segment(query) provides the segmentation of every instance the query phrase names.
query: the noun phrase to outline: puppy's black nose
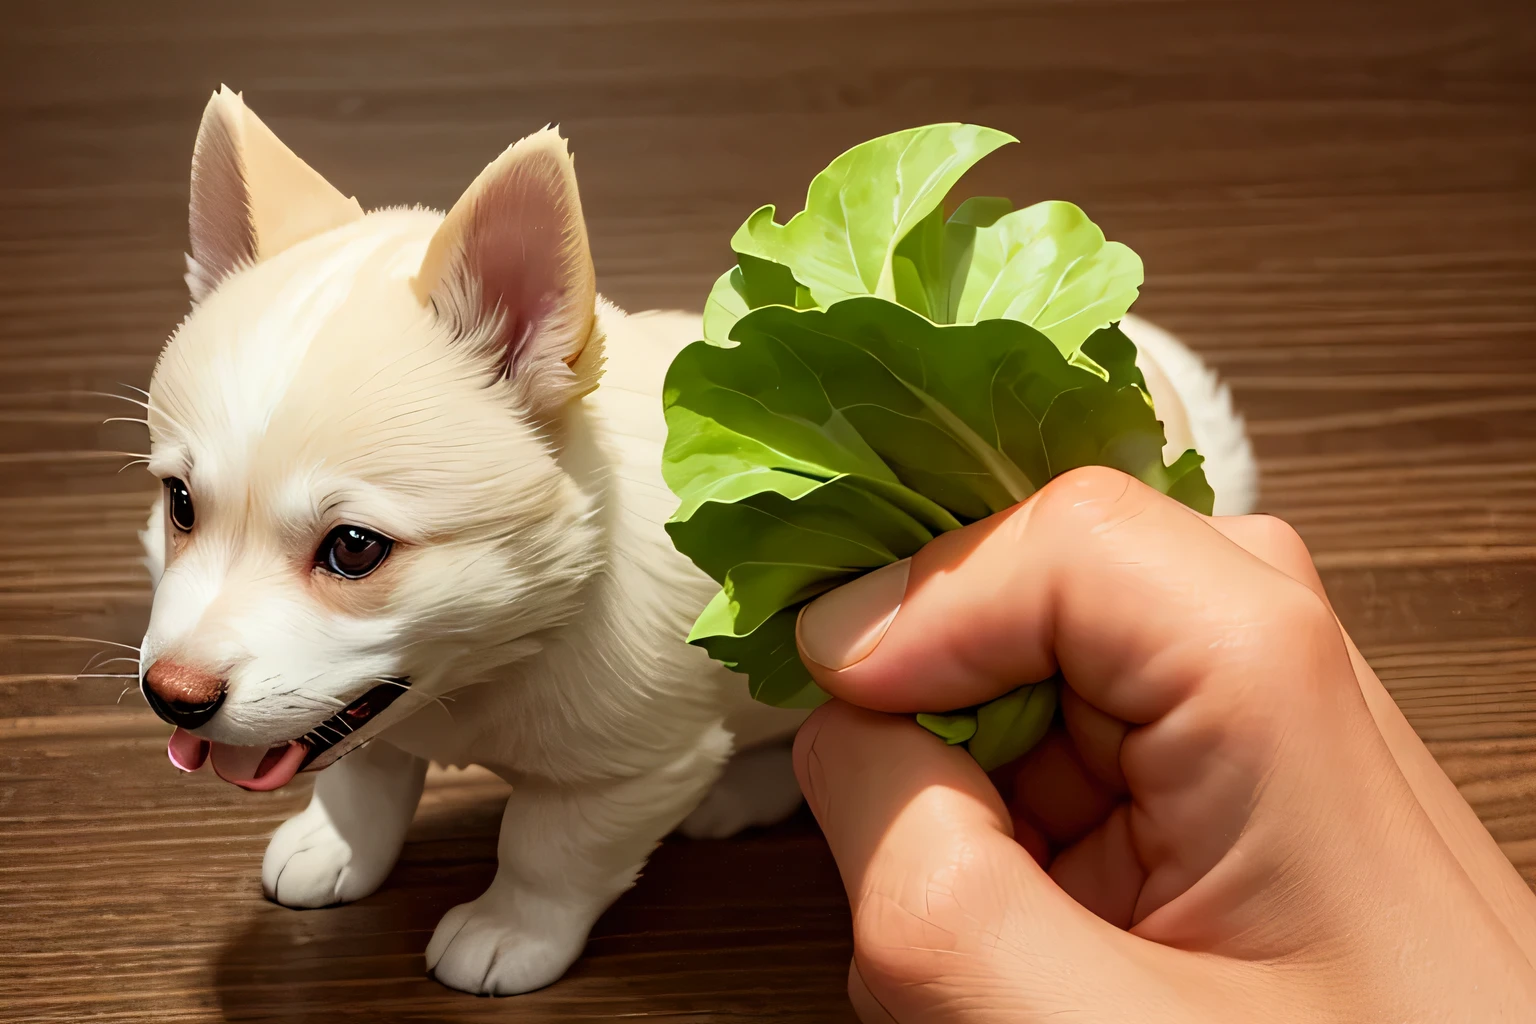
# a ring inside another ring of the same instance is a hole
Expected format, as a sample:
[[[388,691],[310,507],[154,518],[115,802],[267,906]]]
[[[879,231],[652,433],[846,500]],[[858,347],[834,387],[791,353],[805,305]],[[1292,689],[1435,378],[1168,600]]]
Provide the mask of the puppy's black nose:
[[[226,681],[210,673],[182,663],[160,660],[145,672],[141,687],[146,700],[157,716],[168,723],[188,729],[194,729],[208,723],[223,703],[226,692]]]

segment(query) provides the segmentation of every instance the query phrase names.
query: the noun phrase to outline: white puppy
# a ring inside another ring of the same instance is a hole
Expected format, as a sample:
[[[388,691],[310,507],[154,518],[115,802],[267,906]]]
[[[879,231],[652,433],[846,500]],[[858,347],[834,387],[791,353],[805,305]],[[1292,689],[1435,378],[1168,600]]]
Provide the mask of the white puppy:
[[[306,908],[359,899],[378,887],[396,861],[430,762],[484,765],[512,783],[491,888],[445,915],[427,949],[428,966],[443,983],[471,992],[515,994],[553,982],[579,954],[595,918],[633,882],[657,841],[679,826],[693,836],[723,836],[785,817],[799,802],[784,743],[804,714],[753,704],[742,681],[682,641],[715,585],[675,552],[661,526],[676,505],[660,477],[662,376],[676,351],[700,335],[697,317],[674,313],[625,314],[598,296],[571,158],[555,130],[520,140],[486,168],[446,217],[424,209],[361,210],[294,155],[226,88],[206,108],[193,159],[189,272],[194,308],[170,340],[155,371],[148,399],[152,472],[166,482],[143,535],[156,588],[141,663],[146,698],[175,728],[170,756],[188,771],[210,759],[219,776],[251,790],[277,789],[301,770],[320,770],[309,807],[279,828],[265,854],[262,885],[276,902]],[[1248,505],[1254,478],[1241,424],[1198,360],[1153,327],[1131,328],[1165,370],[1148,376],[1179,450],[1192,441],[1217,456],[1210,472],[1229,511]]]

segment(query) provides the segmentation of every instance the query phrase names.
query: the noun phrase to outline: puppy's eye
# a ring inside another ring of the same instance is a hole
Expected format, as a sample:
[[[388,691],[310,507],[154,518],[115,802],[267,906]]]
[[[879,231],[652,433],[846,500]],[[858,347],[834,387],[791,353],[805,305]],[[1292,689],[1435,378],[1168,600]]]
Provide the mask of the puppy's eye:
[[[357,526],[339,526],[326,537],[317,554],[317,562],[323,567],[341,577],[352,579],[364,577],[376,569],[389,554],[393,541],[379,534]]]
[[[165,480],[168,514],[173,525],[182,533],[190,532],[193,527],[195,519],[194,508],[190,493],[184,482],[177,478],[172,477]]]

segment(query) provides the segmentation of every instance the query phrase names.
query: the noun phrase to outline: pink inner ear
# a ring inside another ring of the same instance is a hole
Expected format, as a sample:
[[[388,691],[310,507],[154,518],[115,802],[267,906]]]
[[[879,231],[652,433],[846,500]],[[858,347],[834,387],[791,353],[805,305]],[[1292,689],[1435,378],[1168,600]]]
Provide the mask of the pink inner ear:
[[[235,142],[234,129],[220,107],[204,121],[195,146],[190,185],[189,225],[190,256],[196,270],[189,267],[189,275],[196,279],[195,288],[206,292],[241,265],[255,262],[256,240],[251,218],[247,185]]]
[[[572,250],[571,227],[580,223],[564,185],[560,165],[543,153],[522,161],[488,184],[475,203],[472,222],[466,233],[463,268],[467,277],[478,280],[482,315],[500,314],[504,319],[500,334],[506,347],[507,373],[513,376],[529,360],[545,354],[568,360],[578,352],[560,350],[585,340],[569,337],[569,332],[580,329],[581,313],[574,308],[575,277],[583,272]],[[555,351],[540,352],[543,345],[551,345]]]

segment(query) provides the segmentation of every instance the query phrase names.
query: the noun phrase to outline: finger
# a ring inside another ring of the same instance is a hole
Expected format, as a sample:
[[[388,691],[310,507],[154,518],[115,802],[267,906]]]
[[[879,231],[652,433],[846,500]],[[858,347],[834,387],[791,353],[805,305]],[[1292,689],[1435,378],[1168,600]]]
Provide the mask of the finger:
[[[1060,668],[1085,701],[1110,716],[1134,723],[1150,722],[1170,710],[1217,661],[1252,658],[1257,645],[1278,645],[1276,620],[1305,611],[1318,621],[1316,596],[1221,534],[1209,520],[1119,472],[1095,468],[1062,475],[1020,506],[931,541],[904,567],[892,566],[847,585],[806,606],[798,631],[802,654],[816,680],[831,693],[857,705],[885,711],[945,711],[988,701],[1019,685],[1046,678]]]
[[[1120,800],[1122,794],[1110,788],[1085,767],[1068,732],[1059,726],[1052,728],[1040,742],[1013,767],[1015,773],[1008,800],[1008,807],[1016,823],[1021,821],[1033,826],[1048,842],[1053,852],[1083,837],[1101,822]]]
[[[1129,928],[1134,923],[1136,906],[1146,878],[1146,871],[1137,857],[1132,830],[1130,804],[1121,804],[1099,822],[1095,828],[1059,854],[1052,862],[1049,872],[1052,879],[1081,905],[1116,927]]]
[[[1400,772],[1435,829],[1484,900],[1532,964],[1536,966],[1536,896],[1427,747],[1350,638],[1344,635],[1361,690],[1375,722]]]
[[[1121,946],[1145,951],[1138,941],[1102,922],[1073,902],[1009,836],[1009,814],[974,760],[905,719],[873,713],[834,701],[811,715],[795,744],[795,771],[838,863],[853,914],[855,954],[849,989],[864,1020],[878,1020],[876,1006],[894,1020],[919,1020],[943,1009],[956,1022],[1026,1019],[1030,1005],[1076,1005],[1090,1011],[1110,989],[1095,969],[1091,985],[1077,972],[1063,973],[1050,966],[1064,962],[1097,964],[1116,978],[1138,976],[1141,968]]]
[[[1128,724],[1101,711],[1087,702],[1068,684],[1060,689],[1063,725],[1073,740],[1078,758],[1088,772],[1112,793],[1126,793],[1127,785],[1121,764],[1121,749],[1129,728]]]
[[[850,1002],[861,1024],[897,1024],[895,1019],[869,990],[858,970],[857,958],[850,961],[848,981],[848,991]]]
[[[1536,964],[1536,898],[1424,744],[1347,633],[1343,635],[1362,694],[1378,728],[1400,770],[1441,837],[1491,907],[1532,961]],[[1211,523],[1224,535],[1294,579],[1310,587],[1326,600],[1323,584],[1304,541],[1288,524],[1272,516],[1253,515],[1238,517],[1215,517]]]
[[[1123,474],[1095,468],[1066,474],[1014,510],[936,539],[913,558],[893,609],[868,598],[872,592],[897,590],[888,580],[811,604],[801,618],[801,649],[820,685],[841,699],[885,711],[943,711],[976,704],[1060,670],[1074,693],[1100,716],[1078,716],[1078,725],[1128,723],[1127,733],[1112,730],[1092,761],[1102,770],[1118,735],[1118,758],[1136,809],[1135,850],[1147,873],[1133,918],[1139,922],[1188,889],[1226,855],[1239,836],[1285,832],[1287,816],[1276,810],[1257,833],[1249,825],[1262,796],[1273,809],[1311,786],[1327,787],[1358,758],[1375,756],[1357,741],[1371,725],[1335,620],[1315,592],[1225,537],[1209,520]],[[838,668],[832,639],[840,630],[867,638],[855,660]],[[1283,751],[1291,770],[1280,789],[1269,784]],[[871,646],[869,623],[887,622]]]
[[[1248,552],[1311,590],[1324,601],[1328,601],[1325,589],[1306,544],[1294,528],[1278,517],[1265,514],[1213,517],[1208,520],[1216,530]]]
[[[865,889],[865,874],[882,851],[903,850],[917,858],[946,856],[948,838],[993,836],[1009,841],[1006,846],[1012,850],[1010,817],[1005,806],[975,761],[908,721],[833,702],[814,712],[799,732],[794,749],[794,765],[801,788],[828,841],[855,909]],[[943,821],[943,828],[932,830],[933,822]]]

